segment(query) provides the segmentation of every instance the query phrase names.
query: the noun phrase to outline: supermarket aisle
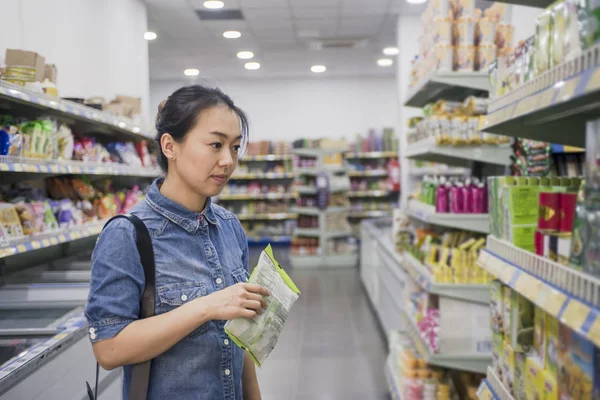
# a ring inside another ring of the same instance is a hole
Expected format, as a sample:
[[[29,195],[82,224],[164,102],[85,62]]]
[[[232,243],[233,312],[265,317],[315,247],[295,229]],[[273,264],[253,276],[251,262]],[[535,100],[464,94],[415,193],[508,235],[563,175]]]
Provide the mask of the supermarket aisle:
[[[386,349],[360,283],[358,269],[344,270],[292,270],[291,275],[303,294],[292,312],[276,348],[259,372],[259,378],[264,400],[336,400],[341,399],[372,400],[389,399],[383,371]]]

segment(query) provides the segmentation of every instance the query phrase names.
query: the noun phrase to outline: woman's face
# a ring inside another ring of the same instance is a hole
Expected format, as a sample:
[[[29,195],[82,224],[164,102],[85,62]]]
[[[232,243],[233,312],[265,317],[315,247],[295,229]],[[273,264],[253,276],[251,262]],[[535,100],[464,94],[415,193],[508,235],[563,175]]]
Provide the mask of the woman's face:
[[[240,125],[240,120],[237,114],[229,108],[224,106],[215,106],[201,112],[194,127],[188,132],[183,141],[174,143],[174,161],[169,164],[169,173],[174,172],[178,174],[181,180],[185,183],[196,193],[205,197],[217,196],[225,186],[238,163],[238,153],[242,139]]]

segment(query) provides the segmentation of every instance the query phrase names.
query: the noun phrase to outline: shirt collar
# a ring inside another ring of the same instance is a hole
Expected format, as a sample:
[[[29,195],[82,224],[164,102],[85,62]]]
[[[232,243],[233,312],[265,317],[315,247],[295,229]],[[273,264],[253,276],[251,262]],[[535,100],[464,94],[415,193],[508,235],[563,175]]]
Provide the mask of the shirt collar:
[[[179,225],[191,233],[196,231],[200,224],[202,217],[212,224],[217,225],[217,220],[213,208],[211,198],[207,198],[204,210],[200,213],[189,210],[182,205],[164,196],[160,191],[159,187],[163,184],[164,178],[157,178],[152,184],[146,196],[146,201],[154,210],[173,222]]]

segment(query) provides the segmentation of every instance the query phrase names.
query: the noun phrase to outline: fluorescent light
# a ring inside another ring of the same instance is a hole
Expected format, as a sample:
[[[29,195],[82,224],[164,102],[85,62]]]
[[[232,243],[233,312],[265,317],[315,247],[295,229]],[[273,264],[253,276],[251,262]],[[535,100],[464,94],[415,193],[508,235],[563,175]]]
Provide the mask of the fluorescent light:
[[[399,49],[396,47],[388,47],[383,49],[383,54],[390,56],[394,56],[399,54]]]
[[[190,69],[186,69],[184,72],[185,75],[188,76],[198,76],[200,72],[198,69],[192,68]]]
[[[249,62],[245,64],[245,68],[249,70],[257,70],[260,68],[260,64],[257,62]]]
[[[421,4],[426,2],[428,0],[405,0],[408,2],[406,3],[413,4]]]
[[[206,0],[203,4],[205,8],[210,9],[220,9],[224,7],[224,5],[223,1],[211,0],[207,1]]]
[[[392,65],[393,65],[393,60],[388,58],[382,58],[377,60],[377,64],[382,67],[388,67]]]
[[[149,31],[144,33],[144,39],[149,41],[154,40],[157,38],[157,34],[154,32]]]
[[[327,68],[325,66],[321,65],[315,65],[311,67],[311,71],[314,73],[321,73],[325,72]]]
[[[250,51],[241,51],[237,53],[237,57],[240,59],[251,59],[254,57],[254,53]]]
[[[230,39],[235,39],[241,37],[241,33],[238,31],[226,31],[223,33],[223,37]]]

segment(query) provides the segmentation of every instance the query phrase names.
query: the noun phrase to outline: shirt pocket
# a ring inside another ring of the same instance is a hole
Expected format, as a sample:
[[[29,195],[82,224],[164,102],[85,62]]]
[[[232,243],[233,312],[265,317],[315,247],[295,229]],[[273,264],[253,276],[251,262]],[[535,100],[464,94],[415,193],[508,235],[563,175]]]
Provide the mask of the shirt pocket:
[[[206,296],[207,292],[206,286],[204,282],[180,282],[161,286],[157,288],[159,299],[161,313],[165,313],[173,310],[182,305],[202,296]],[[210,321],[209,320],[191,333],[188,337],[194,337],[203,333],[209,329],[210,325]]]
[[[247,269],[242,267],[237,269],[232,272],[231,273],[235,284],[248,282],[249,278],[249,274],[247,270],[245,270]]]

